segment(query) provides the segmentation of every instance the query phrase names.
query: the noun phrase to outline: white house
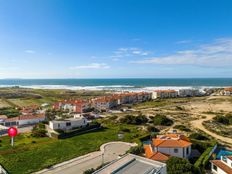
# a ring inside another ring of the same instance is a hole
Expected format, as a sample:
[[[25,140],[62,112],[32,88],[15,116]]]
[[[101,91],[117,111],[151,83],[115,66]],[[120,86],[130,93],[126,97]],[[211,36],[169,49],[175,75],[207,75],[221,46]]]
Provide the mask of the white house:
[[[232,156],[221,156],[221,159],[219,160],[213,160],[209,161],[211,162],[211,172],[214,174],[232,174]]]
[[[165,163],[160,162],[152,160],[139,156],[131,154],[126,154],[120,158],[116,160],[115,160],[99,169],[92,174],[167,174],[167,168]]]
[[[0,120],[0,125],[3,125],[8,127],[13,126],[22,126],[27,125],[36,124],[45,120],[45,114],[29,114],[27,115],[23,115],[16,117],[11,118],[3,119]]]
[[[164,135],[159,135],[155,138],[153,139],[151,144],[147,145],[144,145],[144,146],[146,157],[154,160],[161,161],[167,161],[171,155],[172,156],[173,156],[181,158],[189,158],[191,155],[191,146],[192,144],[189,139],[185,136],[181,134],[173,133],[169,133]]]
[[[72,118],[64,120],[57,120],[49,121],[49,127],[53,130],[59,130],[57,129],[64,130],[69,130],[75,128],[81,127],[85,127],[88,123],[86,118],[84,117],[77,117],[79,118],[75,117],[77,118]]]
[[[227,87],[229,88],[224,88],[224,95],[228,96],[232,95],[232,87]]]

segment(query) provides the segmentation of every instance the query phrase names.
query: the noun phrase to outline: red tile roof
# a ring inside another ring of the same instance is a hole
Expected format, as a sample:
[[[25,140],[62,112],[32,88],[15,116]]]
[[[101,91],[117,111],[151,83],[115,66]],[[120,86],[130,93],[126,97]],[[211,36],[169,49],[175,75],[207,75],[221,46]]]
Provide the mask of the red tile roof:
[[[232,87],[227,87],[229,88],[224,88],[225,92],[226,91],[232,92]]]
[[[187,147],[191,145],[192,144],[188,138],[186,136],[178,134],[168,134],[164,135],[161,135],[156,138],[153,139],[153,145],[156,147]]]
[[[147,158],[149,158],[153,155],[153,151],[152,150],[151,145],[144,145],[145,154]]]
[[[170,155],[159,152],[156,152],[149,158],[157,161],[167,161],[170,157]]]
[[[41,118],[45,118],[45,114],[36,114],[34,115],[23,115],[16,117],[6,119],[5,122],[11,122],[21,120],[28,120]]]
[[[217,160],[211,160],[210,162],[214,164],[216,166],[221,169],[226,173],[228,174],[232,174],[232,168],[231,168],[222,162],[223,161]]]
[[[167,161],[169,158],[171,156],[160,152],[155,152],[155,154],[152,150],[152,149],[151,145],[144,145],[144,147],[146,158],[152,159],[158,161]]]
[[[45,118],[45,114],[37,114],[33,115],[23,115],[19,116],[19,120],[27,120],[36,119]]]

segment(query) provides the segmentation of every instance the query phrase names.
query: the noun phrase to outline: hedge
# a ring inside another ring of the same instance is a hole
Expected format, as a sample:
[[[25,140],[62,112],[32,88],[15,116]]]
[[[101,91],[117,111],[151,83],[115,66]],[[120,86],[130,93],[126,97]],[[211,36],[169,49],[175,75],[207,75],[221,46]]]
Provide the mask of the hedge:
[[[212,150],[214,147],[215,146],[211,146],[207,148],[204,152],[198,159],[195,163],[194,166],[196,168],[201,170],[202,171],[206,166],[210,158],[209,154]],[[213,144],[216,145],[216,144],[217,143]]]
[[[101,124],[92,124],[94,125],[90,125],[86,127],[81,128],[76,130],[71,130],[73,131],[63,133],[57,134],[52,133],[51,136],[55,138],[62,139],[68,138],[78,135],[88,132],[94,131],[100,129],[101,127],[102,129]]]

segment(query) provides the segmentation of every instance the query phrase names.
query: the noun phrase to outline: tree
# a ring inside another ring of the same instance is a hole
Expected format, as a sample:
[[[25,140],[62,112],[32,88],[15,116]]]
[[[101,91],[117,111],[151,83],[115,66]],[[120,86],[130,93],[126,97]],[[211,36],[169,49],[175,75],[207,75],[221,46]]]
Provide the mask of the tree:
[[[32,136],[35,137],[46,137],[47,135],[46,136],[47,130],[45,129],[45,125],[43,123],[39,123],[33,127],[32,132]]]
[[[167,170],[168,174],[191,174],[195,173],[194,170],[194,166],[186,159],[174,157],[172,157],[167,161],[166,165],[167,163]]]

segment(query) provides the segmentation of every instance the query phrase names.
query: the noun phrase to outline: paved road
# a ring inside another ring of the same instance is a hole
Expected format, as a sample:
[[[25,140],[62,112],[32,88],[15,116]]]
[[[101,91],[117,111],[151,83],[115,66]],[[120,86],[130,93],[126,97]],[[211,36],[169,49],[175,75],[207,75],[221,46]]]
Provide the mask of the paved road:
[[[46,169],[35,174],[81,174],[88,169],[93,168],[95,168],[99,166],[103,163],[109,162],[114,160],[118,158],[119,155],[123,155],[126,151],[130,149],[130,147],[137,145],[135,144],[128,143],[122,142],[111,142],[105,144],[100,147],[100,151],[94,152],[74,159],[54,166],[50,169]]]

